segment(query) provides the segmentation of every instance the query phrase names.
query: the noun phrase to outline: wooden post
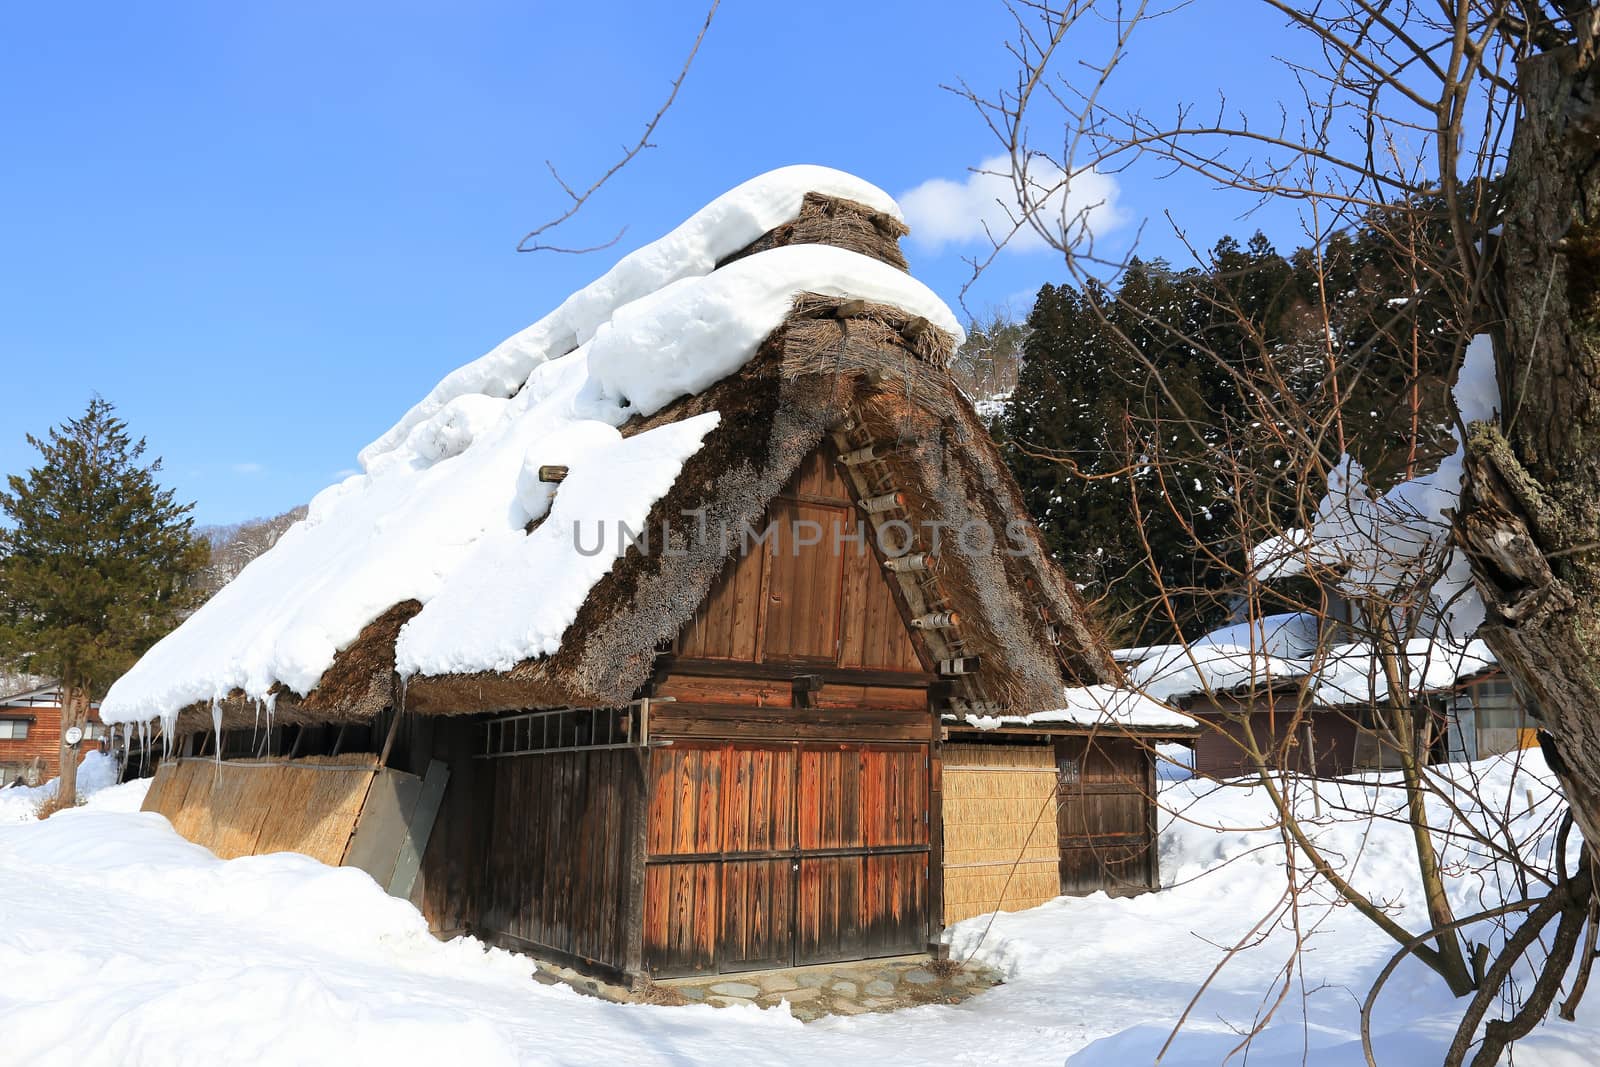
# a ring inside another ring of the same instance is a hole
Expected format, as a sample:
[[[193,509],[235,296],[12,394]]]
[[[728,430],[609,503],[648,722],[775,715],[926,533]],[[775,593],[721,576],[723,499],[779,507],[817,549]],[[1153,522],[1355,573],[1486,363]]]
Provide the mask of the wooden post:
[[[399,730],[402,710],[398,705],[390,708],[393,718],[388,730],[378,758],[378,766],[383,767],[387,766],[390,754]]]
[[[930,725],[928,781],[929,785],[928,805],[929,863],[928,879],[929,909],[928,939],[930,953],[941,959],[944,903],[944,848],[942,818],[942,730],[941,711],[947,697],[949,685],[941,682],[929,687],[928,704]]]
[[[1158,766],[1153,741],[1148,748],[1141,749],[1147,768],[1146,778],[1148,794],[1146,798],[1146,806],[1149,841],[1149,888],[1153,891],[1160,891],[1159,839]]]
[[[647,741],[637,749],[638,758],[630,763],[636,770],[637,776],[631,785],[631,818],[624,860],[627,865],[626,899],[627,915],[625,929],[623,976],[626,983],[637,989],[648,978],[643,958],[643,918],[645,895],[647,840],[646,835],[649,812],[649,791],[651,750]],[[648,723],[649,697],[642,702],[641,714]],[[647,727],[644,736],[648,738]]]
[[[55,804],[60,808],[74,807],[76,803],[77,746],[68,743],[67,732],[75,726],[82,730],[82,723],[86,720],[87,692],[80,687],[63,682],[61,689],[61,712],[59,752],[58,787]]]

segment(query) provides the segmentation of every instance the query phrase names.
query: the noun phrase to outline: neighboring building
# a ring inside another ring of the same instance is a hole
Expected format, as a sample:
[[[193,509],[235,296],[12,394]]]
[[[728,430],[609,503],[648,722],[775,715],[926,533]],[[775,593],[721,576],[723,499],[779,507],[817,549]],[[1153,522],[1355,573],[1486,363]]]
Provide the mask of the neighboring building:
[[[1299,612],[1225,626],[1188,644],[1124,649],[1114,653],[1142,691],[1192,715],[1207,725],[1194,742],[1194,772],[1223,778],[1253,773],[1253,761],[1243,746],[1246,730],[1272,766],[1327,777],[1395,766],[1394,754],[1378,728],[1374,709],[1388,697],[1383,671],[1370,646],[1352,638],[1348,621]],[[1410,671],[1408,699],[1416,714],[1431,716],[1434,724],[1433,760],[1440,762],[1483,758],[1536,745],[1534,720],[1482,641],[1454,642],[1444,639],[1414,639],[1405,652]]]
[[[1193,735],[1192,722],[1110,687],[1122,677],[1021,507],[1019,488],[947,370],[960,330],[948,308],[905,273],[893,201],[862,181],[819,168],[788,168],[739,187],[478,362],[457,371],[362,457],[367,472],[316,498],[307,517],[116,683],[105,705],[118,722],[160,716],[180,751],[200,759],[163,764],[146,803],[223,856],[290,848],[365,869],[420,907],[436,931],[476,935],[606,974],[672,976],[923,952],[950,920],[1069,893],[1156,887],[1153,738]],[[593,548],[601,519],[650,538]]]
[[[62,707],[59,685],[46,684],[0,698],[0,786],[9,785],[19,780],[28,785],[38,785],[59,775]],[[78,747],[79,762],[91,751],[102,751],[109,742],[107,729],[99,720],[97,703],[91,705],[85,735]]]
[[[1449,724],[1448,755],[1450,759],[1473,760],[1537,746],[1537,721],[1533,710],[1525,703],[1508,677],[1495,666],[1463,679],[1455,688],[1441,697],[1441,712],[1447,716]]]

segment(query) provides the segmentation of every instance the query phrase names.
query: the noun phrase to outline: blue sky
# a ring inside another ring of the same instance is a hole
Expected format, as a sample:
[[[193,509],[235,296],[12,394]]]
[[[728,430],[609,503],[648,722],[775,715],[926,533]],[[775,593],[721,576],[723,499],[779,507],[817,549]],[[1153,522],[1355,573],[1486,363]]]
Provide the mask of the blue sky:
[[[961,76],[982,90],[1010,81],[1005,10],[989,1],[781,4],[726,0],[679,100],[656,133],[659,147],[638,157],[563,233],[572,242],[600,241],[629,226],[617,249],[585,257],[516,254],[521,234],[563,207],[542,162],[552,158],[574,182],[587,182],[635,138],[676,72],[704,10],[695,4],[467,3],[96,4],[6,5],[0,14],[0,200],[5,206],[0,281],[0,354],[11,403],[0,441],[0,472],[20,472],[34,456],[22,437],[80,412],[91,393],[104,395],[165,460],[167,477],[205,522],[232,522],[299,504],[354,464],[354,456],[445,373],[533,321],[632,247],[661,234],[720,192],[764,170],[799,161],[839,166],[900,195],[934,178],[958,181],[997,148],[968,105],[938,87]],[[1241,26],[1232,0],[1203,0],[1143,35],[1122,74],[1121,99],[1161,110],[1185,100],[1214,101],[1219,86],[1247,105],[1270,108],[1288,83],[1262,54],[1282,47],[1281,28]],[[1182,257],[1161,212],[1176,210],[1198,245],[1261,226],[1287,247],[1297,239],[1291,215],[1239,219],[1248,201],[1133,172],[1116,179],[1122,224],[1104,239],[1124,243],[1144,219],[1143,251]],[[974,310],[1006,301],[1025,314],[1025,294],[1064,273],[1048,251],[1008,252],[968,300]],[[914,271],[953,303],[978,245],[960,240],[909,245]]]

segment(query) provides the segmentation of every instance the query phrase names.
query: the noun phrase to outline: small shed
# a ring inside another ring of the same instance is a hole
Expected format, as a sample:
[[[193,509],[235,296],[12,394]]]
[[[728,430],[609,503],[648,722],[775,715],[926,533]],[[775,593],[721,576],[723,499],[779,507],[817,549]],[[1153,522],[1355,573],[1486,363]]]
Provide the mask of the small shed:
[[[362,456],[363,472],[317,497],[306,518],[113,686],[105,708],[117,722],[155,720],[178,751],[272,781],[262,788],[176,785],[186,763],[163,766],[149,803],[210,843],[207,828],[283,824],[263,812],[294,801],[289,780],[311,757],[366,760],[308,773],[341,776],[365,796],[322,789],[338,840],[319,845],[416,902],[432,925],[617,977],[693,975],[921,952],[937,941],[947,916],[946,731],[959,756],[997,740],[977,723],[1051,713],[1071,690],[1117,682],[1121,674],[1053,562],[984,426],[947,373],[962,330],[944,303],[905,273],[898,208],[870,184],[820,167],[794,167],[761,177],[728,193],[489,354],[451,374]],[[1102,833],[1117,775],[1063,725],[1063,737],[1016,747],[1034,793],[1065,757],[1080,769],[1063,809],[1073,843],[1071,887],[1149,862],[1150,847]],[[1013,834],[1007,800],[959,804],[962,840]],[[236,832],[228,848],[265,847]]]
[[[1062,707],[1025,715],[946,717],[944,754],[945,924],[996,910],[1021,910],[1065,894],[1130,895],[1159,889],[1158,742],[1193,742],[1200,731],[1196,721],[1129,690],[1104,685],[1066,689]]]

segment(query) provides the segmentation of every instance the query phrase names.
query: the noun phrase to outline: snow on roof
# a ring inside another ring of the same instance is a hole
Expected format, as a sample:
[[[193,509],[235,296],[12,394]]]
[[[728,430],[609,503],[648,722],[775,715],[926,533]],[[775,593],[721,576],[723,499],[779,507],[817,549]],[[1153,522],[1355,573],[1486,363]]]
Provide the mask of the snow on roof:
[[[450,373],[392,427],[359,454],[364,469],[401,446],[418,424],[427,421],[457,398],[479,395],[508,397],[516,393],[537,365],[565,354],[590,340],[619,308],[657,292],[682,279],[711,274],[719,260],[747,246],[768,231],[796,217],[805,193],[812,192],[854,200],[904,221],[897,203],[878,187],[848,174],[822,166],[796,165],[775,170],[748,181],[718,197],[665,236],[623,257],[604,275],[567,298],[555,310],[477,359]]]
[[[787,167],[748,182],[713,202],[667,236],[629,255],[538,323],[448,376],[360,456],[365,470],[315,496],[306,517],[175,631],[152,648],[108,693],[102,713],[107,722],[171,720],[187,705],[223,699],[235,690],[269,704],[276,683],[305,695],[366,625],[396,604],[414,599],[424,606],[399,632],[395,665],[401,676],[497,671],[556,650],[589,592],[627,547],[619,536],[593,551],[597,523],[637,530],[721,417],[714,410],[623,438],[618,427],[737,371],[784,320],[800,292],[864,299],[921,316],[959,341],[963,331],[948,307],[919,281],[871,257],[825,245],[792,245],[755,253],[714,270],[717,262],[795,216],[807,191],[848,198],[899,217],[893,201],[869,184],[823,167]],[[559,488],[538,478],[544,463],[570,468]]]
[[[1144,693],[1133,689],[1101,684],[1089,686],[1064,688],[1062,707],[1032,713],[1012,715],[967,715],[959,721],[976,728],[988,730],[1015,726],[1066,725],[1134,731],[1192,730],[1199,724],[1193,717],[1173,709]]]
[[[44,692],[55,692],[58,688],[58,681],[47,676],[16,673],[0,673],[0,702],[30,699]]]
[[[1274,616],[1218,629],[1190,643],[1145,647],[1128,670],[1129,684],[1156,700],[1169,701],[1206,692],[1227,692],[1244,688],[1264,688],[1274,684],[1306,682],[1316,704],[1332,707],[1369,703],[1388,698],[1387,677],[1370,643],[1352,642],[1317,646],[1318,620],[1313,614],[1299,613]],[[1497,667],[1493,655],[1481,639],[1461,642],[1439,637],[1410,639],[1403,654],[1412,696],[1453,689],[1461,680]]]
[[[1329,475],[1327,490],[1308,529],[1292,529],[1253,547],[1250,560],[1260,580],[1290,577],[1316,567],[1341,570],[1340,586],[1347,594],[1385,596],[1412,583],[1438,561],[1445,565],[1429,592],[1456,638],[1469,637],[1484,621],[1484,609],[1471,580],[1470,566],[1463,553],[1449,546],[1449,533],[1465,475],[1464,448],[1455,430],[1457,448],[1432,472],[1400,482],[1381,494],[1368,484],[1363,466],[1347,454]],[[1469,342],[1452,395],[1463,424],[1495,419],[1499,398],[1492,344],[1488,335],[1478,335]]]

